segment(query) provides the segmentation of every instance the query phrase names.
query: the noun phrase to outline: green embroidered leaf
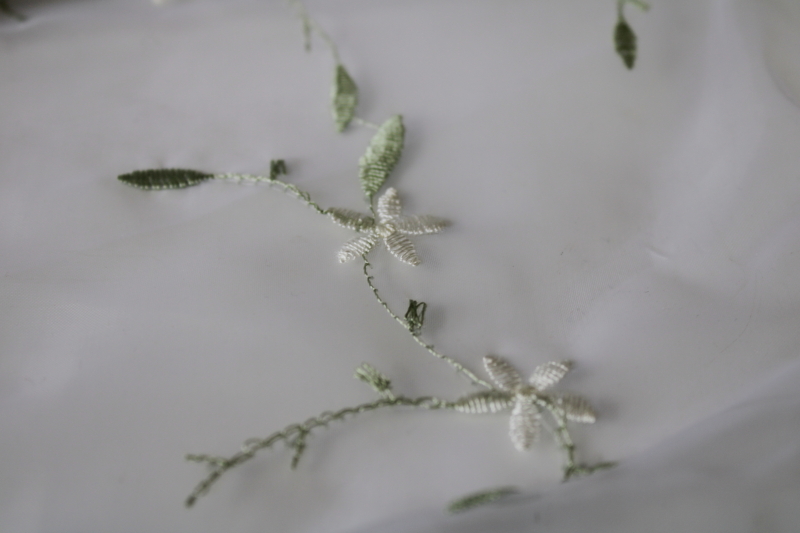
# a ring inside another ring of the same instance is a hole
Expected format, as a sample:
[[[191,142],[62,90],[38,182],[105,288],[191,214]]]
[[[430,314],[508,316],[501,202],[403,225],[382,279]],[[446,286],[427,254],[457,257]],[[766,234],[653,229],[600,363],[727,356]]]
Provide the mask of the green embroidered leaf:
[[[633,69],[637,54],[637,37],[625,18],[624,13],[624,6],[629,3],[635,5],[643,11],[648,11],[650,7],[648,3],[643,0],[617,0],[618,21],[615,29],[614,36],[615,48],[617,53],[622,59],[628,69]]]
[[[120,175],[117,179],[129,185],[146,190],[173,189],[184,188],[198,184],[202,182],[213,178],[213,174],[184,169],[154,169],[150,170],[142,170]]]
[[[468,495],[453,502],[448,507],[449,513],[457,513],[466,511],[482,505],[489,504],[519,492],[515,487],[503,487],[501,488],[493,489],[479,492]]]
[[[620,17],[616,26],[614,36],[615,48],[617,53],[622,59],[628,69],[633,69],[636,58],[637,48],[637,38],[635,34],[624,18]]]
[[[10,4],[5,0],[0,0],[0,12],[1,12],[10,17],[17,19],[18,21],[22,21],[26,20],[26,17],[12,8]]]
[[[405,317],[409,330],[414,335],[419,335],[424,324],[425,314],[428,305],[424,302],[418,302],[410,299],[408,308]]]
[[[281,175],[285,175],[288,173],[286,165],[284,159],[279,159],[275,160],[270,160],[270,179],[274,180]]]
[[[507,409],[514,405],[514,400],[511,394],[496,390],[490,390],[476,393],[463,397],[458,400],[453,404],[453,408],[457,411],[469,414],[482,414],[499,412]]]
[[[358,99],[358,91],[355,83],[342,64],[337,64],[335,71],[331,95],[332,113],[339,132],[343,131],[354,117]]]
[[[401,115],[395,115],[382,124],[372,139],[365,154],[361,158],[359,162],[360,171],[359,176],[362,188],[370,204],[374,195],[382,186],[397,163],[401,155],[404,142],[404,127]]]

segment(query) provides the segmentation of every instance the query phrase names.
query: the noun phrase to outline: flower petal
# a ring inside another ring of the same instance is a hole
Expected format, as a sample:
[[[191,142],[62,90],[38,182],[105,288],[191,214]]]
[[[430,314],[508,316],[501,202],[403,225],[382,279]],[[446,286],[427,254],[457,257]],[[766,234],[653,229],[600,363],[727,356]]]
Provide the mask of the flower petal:
[[[448,225],[448,221],[429,215],[416,215],[418,216],[401,217],[393,222],[398,232],[406,234],[415,235],[430,234],[439,232]]]
[[[334,222],[339,225],[352,230],[360,232],[364,232],[374,227],[375,223],[374,219],[370,216],[352,210],[340,208],[329,208],[327,213]]]
[[[538,407],[536,406],[534,397],[525,395],[518,395],[515,406],[512,412],[510,420],[510,437],[516,448],[520,451],[527,450],[538,437],[541,419]]]
[[[345,262],[350,261],[367,253],[372,249],[379,239],[378,237],[371,235],[366,236],[359,236],[345,243],[338,253],[338,258],[339,262]]]
[[[417,266],[421,262],[416,254],[416,251],[411,241],[406,236],[399,233],[393,233],[384,239],[388,249],[397,259],[413,266]]]
[[[402,209],[402,205],[397,190],[391,187],[386,190],[384,194],[379,197],[378,201],[377,212],[380,222],[384,223],[392,220],[400,216]]]
[[[454,402],[453,407],[456,411],[471,414],[477,414],[494,413],[508,409],[515,403],[513,395],[495,390],[490,390],[471,394],[463,397]]]
[[[539,391],[545,390],[557,383],[563,378],[570,369],[573,364],[569,361],[563,361],[559,362],[548,362],[538,366],[534,371],[529,380],[530,384]]]
[[[581,423],[595,423],[597,416],[587,400],[579,396],[571,395],[566,395],[561,397],[557,398],[557,404],[564,412],[567,419]]]
[[[484,357],[483,361],[487,372],[500,389],[505,391],[512,392],[522,386],[522,379],[518,371],[508,362],[504,359],[497,356],[488,355]]]

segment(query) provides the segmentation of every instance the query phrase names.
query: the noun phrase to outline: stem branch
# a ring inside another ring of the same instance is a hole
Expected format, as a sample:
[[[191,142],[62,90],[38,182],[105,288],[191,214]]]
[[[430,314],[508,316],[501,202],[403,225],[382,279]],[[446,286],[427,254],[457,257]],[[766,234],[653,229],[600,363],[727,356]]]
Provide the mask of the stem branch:
[[[306,445],[305,440],[312,430],[319,427],[326,427],[332,421],[342,421],[351,416],[385,407],[402,406],[431,409],[453,408],[453,404],[435,397],[427,396],[412,398],[399,396],[390,398],[385,398],[332,412],[327,411],[300,424],[293,424],[262,439],[251,439],[245,442],[241,451],[229,457],[218,457],[201,454],[190,454],[185,457],[190,461],[207,464],[212,470],[195,488],[185,501],[186,507],[192,507],[200,496],[205,495],[221,476],[229,470],[253,458],[258,451],[268,448],[281,441],[296,450],[291,464],[295,467]]]
[[[615,462],[604,462],[593,464],[589,464],[577,463],[576,459],[575,446],[567,427],[567,419],[566,414],[563,409],[553,402],[551,398],[545,397],[537,397],[537,405],[542,409],[547,410],[555,423],[555,427],[552,427],[546,420],[542,419],[543,424],[554,437],[565,453],[565,460],[563,468],[563,481],[566,481],[577,475],[585,474],[589,474],[597,470],[610,468],[614,466]]]
[[[437,351],[433,345],[427,343],[421,339],[419,333],[412,331],[407,321],[394,313],[386,302],[380,295],[377,289],[373,283],[373,276],[369,275],[368,268],[372,267],[371,263],[367,260],[366,255],[362,255],[364,262],[363,271],[368,285],[377,300],[390,316],[402,326],[411,336],[416,342],[432,355],[437,358],[444,361],[450,365],[458,372],[465,376],[469,381],[475,385],[483,387],[487,389],[493,389],[492,385],[481,379],[466,367],[454,359]]]
[[[311,200],[310,194],[300,189],[294,185],[280,180],[272,176],[246,174],[225,173],[213,175],[214,179],[260,182],[266,182],[281,187],[283,192],[298,199],[310,208],[319,214],[326,215],[327,211],[319,206],[317,203]]]
[[[629,3],[634,4],[643,11],[646,12],[650,9],[650,5],[646,2],[642,0],[618,0],[617,3],[618,16],[620,19],[624,19],[624,6]]]
[[[342,64],[337,47],[331,38],[314,19],[312,19],[303,5],[299,0],[290,0],[289,3],[294,7],[297,14],[303,24],[305,37],[306,41],[305,46],[307,50],[310,50],[310,34],[312,30],[320,37],[329,49],[337,65]]]

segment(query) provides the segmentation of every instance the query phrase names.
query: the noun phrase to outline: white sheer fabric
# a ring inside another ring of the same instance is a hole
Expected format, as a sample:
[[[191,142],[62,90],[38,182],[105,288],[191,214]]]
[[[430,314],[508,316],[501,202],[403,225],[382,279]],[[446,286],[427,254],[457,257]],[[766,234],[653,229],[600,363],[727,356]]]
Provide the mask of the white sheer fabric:
[[[263,436],[323,411],[372,400],[374,393],[351,376],[363,360],[387,373],[398,392],[454,398],[471,388],[417,346],[375,303],[357,263],[338,264],[335,253],[353,234],[268,186],[214,182],[182,191],[145,192],[124,186],[114,177],[139,168],[184,167],[213,172],[264,173],[273,158],[286,158],[290,180],[322,205],[364,211],[356,165],[372,133],[361,126],[337,135],[327,105],[333,62],[320,41],[304,53],[301,26],[284,3],[258,0],[187,0],[156,7],[145,0],[15,1],[29,21],[0,20],[0,295],[0,531],[374,532],[421,531],[673,532],[795,531],[800,520],[798,319],[800,314],[800,67],[800,7],[792,0],[654,1],[650,13],[628,12],[641,44],[638,65],[629,73],[612,51],[614,2],[441,0],[436,2],[308,1],[306,7],[338,44],[345,64],[361,90],[360,116],[375,123],[402,112],[407,127],[406,150],[388,185],[398,188],[406,212],[444,217],[453,224],[440,234],[412,237],[423,263],[418,268],[401,264],[379,247],[371,255],[377,286],[399,313],[411,298],[430,304],[424,337],[476,370],[485,354],[501,355],[527,375],[542,361],[572,359],[576,368],[556,387],[588,397],[601,415],[596,425],[575,428],[579,451],[586,460],[617,460],[617,469],[559,484],[559,451],[549,439],[520,454],[508,439],[508,417],[386,409],[314,433],[296,472],[289,471],[291,452],[280,447],[231,472],[189,512],[180,504],[206,471],[182,460],[186,452],[233,454],[247,437]],[[517,485],[526,497],[450,518],[441,511],[452,498],[497,485]]]

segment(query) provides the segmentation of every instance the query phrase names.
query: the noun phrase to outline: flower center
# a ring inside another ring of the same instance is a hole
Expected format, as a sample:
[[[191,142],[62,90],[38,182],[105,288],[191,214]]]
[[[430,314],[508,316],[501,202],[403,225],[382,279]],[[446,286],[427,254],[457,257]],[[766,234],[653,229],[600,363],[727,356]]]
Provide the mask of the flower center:
[[[383,224],[378,225],[377,229],[377,233],[381,238],[386,238],[397,232],[395,224],[388,222]]]

